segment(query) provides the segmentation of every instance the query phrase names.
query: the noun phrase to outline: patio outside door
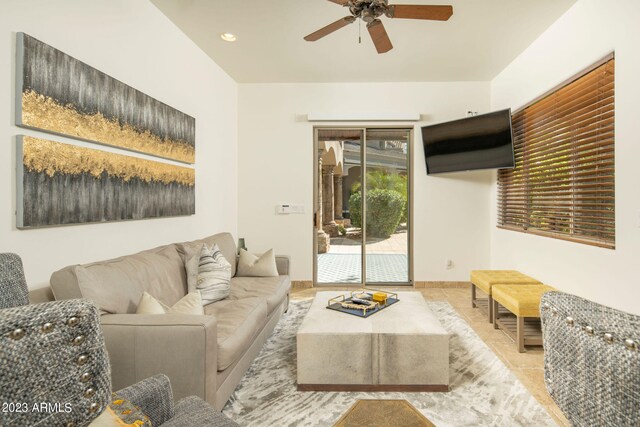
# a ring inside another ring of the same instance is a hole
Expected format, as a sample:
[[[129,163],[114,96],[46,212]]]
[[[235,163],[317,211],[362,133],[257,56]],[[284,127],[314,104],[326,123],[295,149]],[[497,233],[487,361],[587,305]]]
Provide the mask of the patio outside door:
[[[412,283],[410,254],[411,242],[410,223],[410,162],[411,130],[393,128],[315,128],[314,231],[314,285],[408,285]]]

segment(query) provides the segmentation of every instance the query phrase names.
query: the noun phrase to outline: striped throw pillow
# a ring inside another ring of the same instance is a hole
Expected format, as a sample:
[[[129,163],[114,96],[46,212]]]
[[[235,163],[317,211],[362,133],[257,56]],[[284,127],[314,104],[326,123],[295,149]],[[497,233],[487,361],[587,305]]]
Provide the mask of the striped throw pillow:
[[[226,259],[217,245],[214,244],[213,248],[210,248],[204,243],[200,255],[196,285],[196,289],[200,291],[203,306],[204,305],[227,298],[230,293],[231,265]]]

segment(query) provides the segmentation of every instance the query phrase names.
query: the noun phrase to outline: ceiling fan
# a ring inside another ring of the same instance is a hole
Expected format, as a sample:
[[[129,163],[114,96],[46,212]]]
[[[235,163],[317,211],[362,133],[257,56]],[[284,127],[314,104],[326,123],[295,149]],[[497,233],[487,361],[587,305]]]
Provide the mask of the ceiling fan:
[[[387,52],[393,48],[392,44],[387,34],[382,21],[378,18],[384,15],[389,18],[435,20],[444,21],[448,20],[453,14],[453,7],[449,5],[389,5],[387,0],[328,0],[334,3],[349,8],[351,15],[340,19],[304,37],[308,41],[316,41],[354,22],[359,18],[366,22],[368,31],[379,54]]]

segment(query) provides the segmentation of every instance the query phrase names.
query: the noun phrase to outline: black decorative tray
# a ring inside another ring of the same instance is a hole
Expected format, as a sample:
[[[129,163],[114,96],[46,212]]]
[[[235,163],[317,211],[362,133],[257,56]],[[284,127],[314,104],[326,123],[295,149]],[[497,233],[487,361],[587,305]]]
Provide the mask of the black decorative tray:
[[[364,291],[352,291],[350,296],[340,295],[329,300],[326,308],[364,318],[368,317],[383,310],[399,301],[398,295],[394,293],[390,293],[382,291],[375,291],[375,293],[382,293],[386,295],[385,302],[377,302],[372,300],[374,292],[368,290]],[[368,301],[369,305],[361,304],[357,304],[353,299]]]

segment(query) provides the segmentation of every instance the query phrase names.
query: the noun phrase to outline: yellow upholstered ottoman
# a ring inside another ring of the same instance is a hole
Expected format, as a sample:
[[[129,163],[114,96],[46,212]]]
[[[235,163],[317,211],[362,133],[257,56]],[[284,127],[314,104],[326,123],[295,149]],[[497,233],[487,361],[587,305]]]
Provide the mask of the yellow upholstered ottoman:
[[[540,284],[536,285],[496,285],[492,286],[493,310],[493,319],[494,327],[502,329],[516,341],[519,352],[524,352],[524,345],[542,345],[542,338],[539,319],[540,315],[539,309],[541,297],[545,292],[557,290],[549,285]],[[499,305],[503,306],[513,315],[503,316],[499,315]]]
[[[541,282],[524,274],[514,270],[472,270],[470,275],[472,307],[486,308],[489,322],[493,322],[492,286],[501,284],[520,285],[541,284]],[[476,288],[478,288],[488,295],[488,299],[480,299],[476,298]]]

